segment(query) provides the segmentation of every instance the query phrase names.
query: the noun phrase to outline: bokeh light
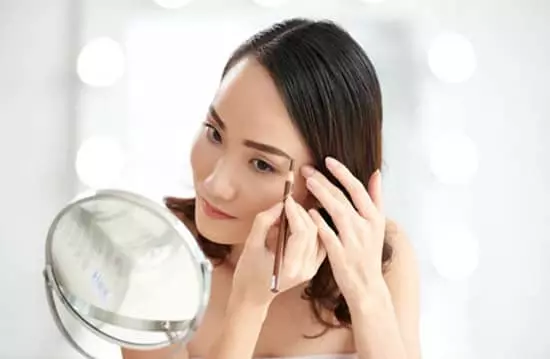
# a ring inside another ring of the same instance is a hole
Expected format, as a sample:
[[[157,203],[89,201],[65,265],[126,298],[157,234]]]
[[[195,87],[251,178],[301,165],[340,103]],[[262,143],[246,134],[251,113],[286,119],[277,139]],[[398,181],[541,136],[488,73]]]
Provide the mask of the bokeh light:
[[[475,236],[468,230],[464,228],[445,228],[440,237],[434,237],[430,244],[430,252],[433,265],[439,274],[443,277],[450,280],[462,280],[467,278],[474,273],[478,265],[479,259],[479,245]]]
[[[125,70],[125,56],[121,45],[112,39],[107,37],[101,37],[93,40],[83,47],[78,57],[77,64],[77,72],[81,80],[88,85],[95,87],[105,87],[114,85],[124,74]]]
[[[469,79],[473,74],[476,68],[477,64],[474,48],[468,39],[461,35],[456,33],[442,33],[434,40],[428,52],[428,60],[429,66],[434,75],[444,82],[453,83],[463,82]]]
[[[125,155],[119,143],[113,138],[101,136],[92,137],[83,142],[77,154],[76,163],[76,172],[81,182],[87,186],[95,189],[115,186],[121,177],[125,162]]]
[[[479,165],[478,152],[475,144],[471,138],[464,134],[459,132],[451,132],[439,136],[431,143],[429,157],[430,169],[441,183],[453,185],[468,184],[476,174]]]

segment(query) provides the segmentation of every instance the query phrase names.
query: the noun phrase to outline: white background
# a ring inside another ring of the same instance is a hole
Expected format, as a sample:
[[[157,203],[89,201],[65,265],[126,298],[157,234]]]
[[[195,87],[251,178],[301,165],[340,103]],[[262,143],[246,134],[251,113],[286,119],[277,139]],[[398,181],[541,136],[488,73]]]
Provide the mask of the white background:
[[[74,169],[78,147],[90,136],[105,135],[118,139],[128,161],[120,184],[157,197],[167,194],[189,194],[188,146],[215,89],[223,65],[229,52],[240,40],[275,19],[289,15],[329,16],[342,20],[365,45],[380,73],[385,96],[385,190],[390,214],[404,226],[417,249],[422,271],[422,336],[425,359],[460,358],[544,359],[550,356],[548,337],[550,318],[550,266],[544,261],[549,250],[550,146],[545,142],[550,134],[548,85],[550,81],[550,4],[539,0],[513,1],[390,0],[369,6],[358,0],[332,1],[298,1],[272,13],[247,1],[201,1],[176,11],[162,10],[147,0],[87,1],[52,0],[47,2],[23,0],[0,0],[0,162],[3,170],[0,185],[0,358],[77,358],[55,329],[45,303],[41,271],[44,263],[43,247],[46,231],[57,210],[83,188]],[[106,35],[122,43],[127,57],[125,75],[111,88],[91,88],[82,83],[75,72],[78,52],[91,39]],[[471,41],[478,65],[472,77],[462,83],[445,83],[429,72],[428,51],[433,39],[446,30],[459,32]],[[444,184],[431,169],[432,144],[445,133],[466,133],[476,146],[478,166],[474,176],[464,184]]]

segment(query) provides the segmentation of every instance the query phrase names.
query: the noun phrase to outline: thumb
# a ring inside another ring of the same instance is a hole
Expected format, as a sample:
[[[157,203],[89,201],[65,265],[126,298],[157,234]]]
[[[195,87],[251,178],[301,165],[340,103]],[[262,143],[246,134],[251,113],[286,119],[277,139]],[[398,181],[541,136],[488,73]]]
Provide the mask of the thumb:
[[[279,202],[267,210],[266,210],[257,214],[253,223],[246,245],[252,247],[265,247],[265,240],[269,230],[274,225],[282,211],[284,205],[283,202]]]

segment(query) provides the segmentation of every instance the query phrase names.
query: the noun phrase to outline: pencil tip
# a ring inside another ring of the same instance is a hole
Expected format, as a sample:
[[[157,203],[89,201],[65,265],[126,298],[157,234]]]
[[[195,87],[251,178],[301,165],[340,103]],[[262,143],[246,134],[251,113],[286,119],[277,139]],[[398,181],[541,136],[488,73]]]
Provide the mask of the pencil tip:
[[[271,279],[271,292],[274,293],[278,293],[278,283],[277,278],[274,274]]]

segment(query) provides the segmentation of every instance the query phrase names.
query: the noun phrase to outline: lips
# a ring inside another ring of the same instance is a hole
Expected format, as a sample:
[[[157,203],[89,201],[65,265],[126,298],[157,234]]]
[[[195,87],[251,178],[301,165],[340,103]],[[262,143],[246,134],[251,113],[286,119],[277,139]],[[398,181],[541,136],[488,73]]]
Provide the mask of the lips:
[[[203,198],[200,199],[201,204],[201,208],[205,214],[209,217],[216,219],[234,219],[236,218],[223,211],[215,207]]]

